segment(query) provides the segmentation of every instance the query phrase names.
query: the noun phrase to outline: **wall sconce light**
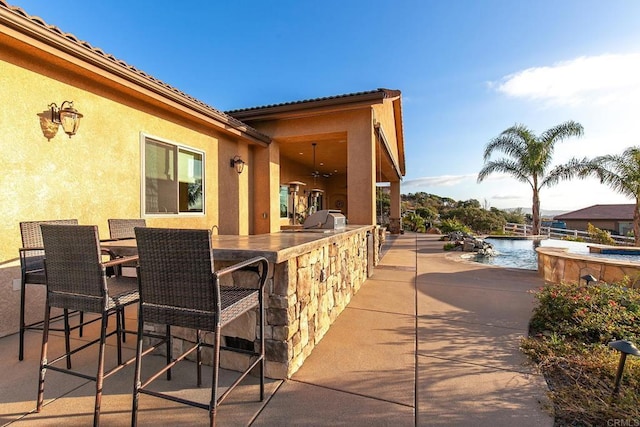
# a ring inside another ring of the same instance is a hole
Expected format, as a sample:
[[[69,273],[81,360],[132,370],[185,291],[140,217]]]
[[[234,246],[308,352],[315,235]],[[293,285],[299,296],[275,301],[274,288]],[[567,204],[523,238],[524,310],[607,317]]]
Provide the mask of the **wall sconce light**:
[[[240,175],[243,171],[246,163],[240,158],[240,156],[235,155],[230,161],[230,167],[235,168],[236,172]]]
[[[84,116],[73,107],[73,101],[64,101],[59,108],[55,103],[50,104],[51,112],[51,122],[62,126],[63,130],[69,135],[69,138],[76,133],[79,127],[80,119]]]

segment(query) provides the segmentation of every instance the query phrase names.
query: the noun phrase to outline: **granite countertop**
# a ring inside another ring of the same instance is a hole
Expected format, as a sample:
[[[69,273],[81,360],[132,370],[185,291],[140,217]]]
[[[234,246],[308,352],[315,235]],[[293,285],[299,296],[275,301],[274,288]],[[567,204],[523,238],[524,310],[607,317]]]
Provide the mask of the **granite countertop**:
[[[212,235],[212,244],[214,259],[221,261],[235,261],[263,255],[269,262],[280,263],[309,252],[326,244],[339,241],[357,232],[368,229],[373,229],[374,226],[350,225],[341,230],[295,230],[266,234],[242,236],[234,235]],[[102,242],[101,246],[112,249],[123,255],[137,254],[135,238],[117,241]]]
[[[224,261],[230,261],[258,256],[264,256],[269,262],[280,263],[292,258],[311,251],[328,243],[336,242],[364,229],[373,229],[373,226],[365,226],[351,225],[341,230],[294,230],[268,234],[243,236],[229,235],[212,235],[212,242],[214,259]]]

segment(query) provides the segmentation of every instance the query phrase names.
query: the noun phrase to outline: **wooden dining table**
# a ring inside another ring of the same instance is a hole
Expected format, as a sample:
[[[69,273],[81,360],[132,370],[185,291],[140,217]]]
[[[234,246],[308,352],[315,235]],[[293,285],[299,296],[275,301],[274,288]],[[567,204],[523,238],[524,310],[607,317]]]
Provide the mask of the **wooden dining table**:
[[[102,240],[100,243],[101,249],[106,250],[112,253],[117,256],[138,256],[137,244],[136,239],[132,238],[128,239],[116,239]]]

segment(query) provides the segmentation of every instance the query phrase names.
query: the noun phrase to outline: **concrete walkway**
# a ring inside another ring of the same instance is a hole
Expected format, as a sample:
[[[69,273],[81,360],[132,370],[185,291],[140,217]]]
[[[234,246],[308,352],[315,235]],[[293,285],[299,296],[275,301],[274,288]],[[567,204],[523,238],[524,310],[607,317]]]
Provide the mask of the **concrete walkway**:
[[[363,425],[426,426],[430,425],[519,426],[553,426],[553,418],[542,409],[546,391],[544,379],[530,370],[518,348],[519,340],[525,333],[535,298],[527,291],[543,285],[536,272],[492,267],[460,260],[459,253],[443,253],[441,242],[434,236],[407,234],[387,239],[381,264],[330,329],[298,372],[288,381],[268,381],[265,402],[257,401],[257,387],[253,378],[238,388],[220,408],[220,425],[280,426],[285,425]],[[5,373],[0,375],[0,424],[30,425],[91,425],[94,384],[52,372],[48,373],[46,395],[48,403],[40,414],[30,413],[35,407],[40,333],[28,333],[26,360],[17,362],[17,335],[0,339],[0,356],[4,362]],[[205,425],[208,420],[206,412],[143,396],[139,425]],[[128,425],[131,401],[131,370],[127,368],[105,381],[102,425]],[[200,394],[206,402],[207,389],[196,389],[182,378],[194,376],[193,367],[187,363],[185,375],[175,373],[172,388],[182,388],[181,393]],[[74,363],[92,365],[92,353]],[[233,374],[224,372],[221,384],[230,382]]]

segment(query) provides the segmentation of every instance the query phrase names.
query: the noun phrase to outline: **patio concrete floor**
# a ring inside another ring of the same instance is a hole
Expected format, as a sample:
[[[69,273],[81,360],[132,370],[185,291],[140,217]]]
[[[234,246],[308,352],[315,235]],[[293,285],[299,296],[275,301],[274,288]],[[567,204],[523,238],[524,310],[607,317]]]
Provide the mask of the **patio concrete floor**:
[[[382,426],[472,425],[477,426],[553,426],[553,417],[545,411],[547,388],[543,377],[532,371],[518,348],[520,338],[525,334],[535,298],[528,291],[544,284],[534,271],[500,268],[460,260],[459,253],[444,253],[436,235],[407,234],[387,239],[380,264],[296,374],[290,380],[267,380],[265,401],[259,402],[257,380],[252,377],[245,379],[219,408],[219,426],[343,425]],[[40,413],[34,413],[37,390],[38,364],[41,333],[27,332],[25,361],[17,360],[18,334],[0,338],[0,358],[5,361],[0,376],[0,425],[91,425],[95,386],[93,382],[49,371],[46,378],[45,405]],[[108,426],[129,426],[133,367],[129,366],[106,380],[102,404],[101,424]],[[208,421],[207,412],[148,396],[141,396],[139,425],[205,425]],[[173,380],[165,385],[160,378],[159,386],[208,401],[207,383],[199,390],[193,383],[195,368],[191,362],[183,362],[174,372]],[[94,375],[96,352],[84,351],[74,357],[74,367],[80,366]],[[63,339],[58,335],[50,340],[50,355],[59,354]],[[221,385],[230,384],[235,373],[222,370]],[[127,340],[125,356],[133,357],[134,338]],[[163,363],[162,357],[151,357],[159,365]],[[133,319],[136,312],[133,308],[126,314]]]

